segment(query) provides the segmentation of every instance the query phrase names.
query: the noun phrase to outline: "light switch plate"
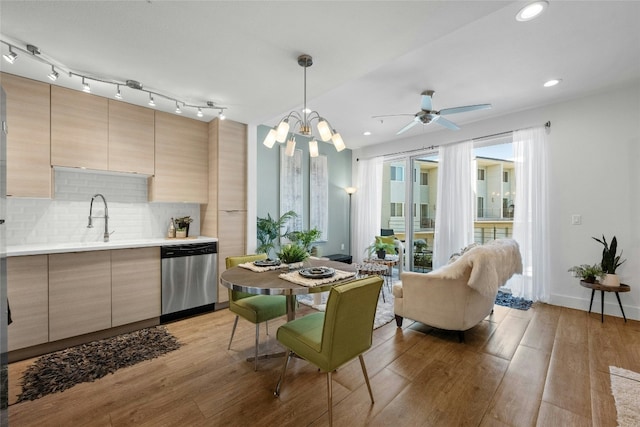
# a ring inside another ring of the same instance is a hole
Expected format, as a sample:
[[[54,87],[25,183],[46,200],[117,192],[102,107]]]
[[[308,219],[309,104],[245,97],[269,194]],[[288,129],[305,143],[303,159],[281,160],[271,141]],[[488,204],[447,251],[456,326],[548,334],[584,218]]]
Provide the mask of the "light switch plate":
[[[573,214],[571,218],[571,224],[574,225],[581,225],[582,223],[582,218],[580,214]]]

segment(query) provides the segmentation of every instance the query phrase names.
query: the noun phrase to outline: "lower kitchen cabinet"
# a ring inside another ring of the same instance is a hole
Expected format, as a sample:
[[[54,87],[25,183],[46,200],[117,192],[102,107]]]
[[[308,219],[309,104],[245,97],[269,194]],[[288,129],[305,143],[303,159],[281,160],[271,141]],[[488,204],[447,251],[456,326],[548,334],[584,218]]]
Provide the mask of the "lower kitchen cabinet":
[[[34,255],[33,256],[13,257],[7,258],[7,292],[13,323],[7,326],[8,346],[9,351],[45,343],[49,341],[48,310],[48,255]]]
[[[99,251],[53,254],[49,255],[49,340],[53,341],[109,328],[111,327],[111,255],[109,250]]]
[[[161,316],[161,271],[160,248],[156,247],[144,248],[124,249],[111,251],[111,278],[112,300],[112,323],[113,327]]]

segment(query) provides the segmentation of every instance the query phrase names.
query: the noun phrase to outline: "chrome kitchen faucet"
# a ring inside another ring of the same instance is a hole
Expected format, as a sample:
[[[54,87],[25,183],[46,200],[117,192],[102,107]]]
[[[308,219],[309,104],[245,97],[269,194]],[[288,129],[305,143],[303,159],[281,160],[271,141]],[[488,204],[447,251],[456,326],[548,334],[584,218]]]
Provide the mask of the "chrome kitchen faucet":
[[[90,205],[90,209],[87,228],[93,228],[92,218],[104,218],[105,220],[104,241],[105,242],[109,242],[109,238],[110,234],[108,230],[108,209],[107,202],[104,196],[98,193],[92,197]],[[104,217],[92,217],[92,210],[94,199],[99,196],[103,201],[105,206]]]

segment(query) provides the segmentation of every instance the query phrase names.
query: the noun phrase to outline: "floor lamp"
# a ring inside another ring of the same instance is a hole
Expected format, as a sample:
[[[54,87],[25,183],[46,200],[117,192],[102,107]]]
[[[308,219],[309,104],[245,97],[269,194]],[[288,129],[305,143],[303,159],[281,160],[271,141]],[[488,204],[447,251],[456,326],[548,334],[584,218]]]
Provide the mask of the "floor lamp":
[[[351,256],[351,249],[350,245],[351,239],[351,203],[352,195],[357,191],[357,187],[346,187],[345,190],[347,193],[349,197],[349,209],[348,214],[349,218],[348,223],[348,255]]]

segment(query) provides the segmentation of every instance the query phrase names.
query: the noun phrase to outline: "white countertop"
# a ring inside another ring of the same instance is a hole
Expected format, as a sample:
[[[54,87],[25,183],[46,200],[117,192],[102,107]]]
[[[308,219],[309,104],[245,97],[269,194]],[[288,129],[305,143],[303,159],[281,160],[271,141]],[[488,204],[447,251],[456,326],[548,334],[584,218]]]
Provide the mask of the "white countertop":
[[[7,246],[6,254],[8,257],[17,256],[35,255],[61,253],[119,249],[174,245],[194,243],[218,242],[217,238],[199,236],[195,238],[176,238],[170,239],[166,238],[144,239],[124,241],[96,242],[51,243],[42,243],[11,246]]]

